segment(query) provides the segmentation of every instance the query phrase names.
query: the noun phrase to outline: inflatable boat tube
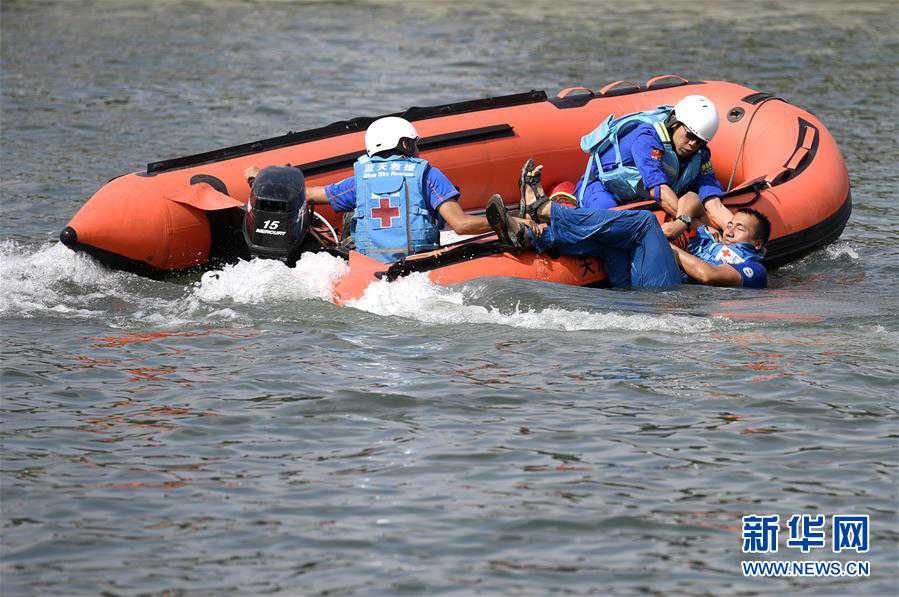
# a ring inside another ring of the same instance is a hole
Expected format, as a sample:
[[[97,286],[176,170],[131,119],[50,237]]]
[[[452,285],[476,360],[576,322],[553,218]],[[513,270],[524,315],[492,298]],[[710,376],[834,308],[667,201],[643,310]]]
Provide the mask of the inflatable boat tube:
[[[588,157],[579,149],[579,139],[610,114],[623,114],[675,103],[687,94],[704,94],[718,106],[720,126],[710,145],[713,168],[726,190],[725,204],[733,208],[753,206],[773,222],[765,264],[772,268],[787,263],[839,238],[851,211],[850,186],[845,164],[833,137],[817,117],[783,98],[737,84],[720,81],[690,81],[674,75],[661,75],[641,84],[619,80],[596,91],[583,87],[566,88],[553,97],[538,91],[429,107],[414,107],[398,114],[414,122],[421,137],[421,155],[439,168],[460,188],[462,208],[474,212],[482,208],[493,193],[501,193],[509,204],[517,202],[519,169],[530,156],[544,165],[544,188],[579,178]],[[145,170],[113,178],[89,199],[59,236],[70,249],[89,253],[108,266],[157,277],[247,255],[238,235],[243,207],[251,191],[242,173],[248,166],[291,165],[301,168],[309,185],[323,185],[351,176],[353,162],[363,151],[363,131],[376,118],[357,118],[318,128],[213,151],[150,163]],[[487,276],[508,276],[582,285],[603,285],[605,276],[598,260],[503,253],[493,238],[486,235],[387,267],[359,255],[350,255],[350,275],[337,286],[338,301],[356,297],[371,280],[422,270],[441,285]],[[325,206],[318,211],[337,229],[343,219]],[[655,204],[637,206],[659,210]]]

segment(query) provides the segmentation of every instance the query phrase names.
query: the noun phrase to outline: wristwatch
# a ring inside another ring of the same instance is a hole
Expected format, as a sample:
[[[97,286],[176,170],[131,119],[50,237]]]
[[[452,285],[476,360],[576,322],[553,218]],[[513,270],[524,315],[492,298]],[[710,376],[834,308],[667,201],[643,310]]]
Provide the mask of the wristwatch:
[[[676,219],[682,222],[686,225],[687,229],[689,229],[691,225],[692,219],[689,215],[682,214],[677,216]]]

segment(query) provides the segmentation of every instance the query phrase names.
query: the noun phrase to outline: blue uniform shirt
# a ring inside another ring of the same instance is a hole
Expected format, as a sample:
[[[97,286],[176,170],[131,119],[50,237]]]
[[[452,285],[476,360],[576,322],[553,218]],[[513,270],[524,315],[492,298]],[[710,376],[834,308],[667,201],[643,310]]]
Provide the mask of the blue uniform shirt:
[[[662,166],[663,143],[651,124],[641,124],[621,138],[619,144],[623,165],[636,167],[641,175],[644,186],[654,198],[659,198],[659,185],[669,184]],[[715,175],[710,162],[710,152],[703,148],[704,153],[699,175],[687,191],[697,192],[702,203],[714,196],[723,196],[723,190]],[[595,206],[590,196],[595,191],[590,187],[596,187],[595,192],[611,196],[597,180],[588,185],[583,207],[610,207],[601,199]],[[605,172],[616,167],[614,148],[610,146],[599,156]],[[583,177],[577,181],[576,195],[583,181]],[[590,177],[594,177],[598,174],[593,164]]]
[[[765,288],[767,284],[767,270],[761,262],[762,256],[750,245],[743,243],[736,245],[730,245],[715,241],[705,226],[701,226],[697,230],[696,236],[690,240],[689,252],[712,265],[718,265],[727,264],[737,270],[741,277],[743,287],[756,288]],[[683,274],[685,282],[691,280],[687,275]]]
[[[438,208],[444,201],[456,199],[460,193],[444,174],[433,165],[427,168],[424,178],[422,193],[427,200],[430,208],[442,227],[443,221],[439,216]],[[356,208],[356,192],[355,177],[351,176],[336,183],[326,185],[324,189],[330,204],[335,211],[340,212],[351,211]]]

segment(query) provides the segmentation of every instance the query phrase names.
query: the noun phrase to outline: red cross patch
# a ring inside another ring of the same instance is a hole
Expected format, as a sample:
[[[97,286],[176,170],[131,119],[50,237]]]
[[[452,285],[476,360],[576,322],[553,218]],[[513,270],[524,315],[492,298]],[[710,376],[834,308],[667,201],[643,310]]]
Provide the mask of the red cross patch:
[[[401,216],[399,208],[390,206],[390,199],[389,195],[384,197],[379,197],[379,207],[371,208],[371,218],[380,220],[380,228],[386,228],[390,227],[392,218]]]
[[[651,152],[651,156],[652,158],[657,160],[661,160],[663,156],[663,152],[661,149],[657,148],[652,148]]]

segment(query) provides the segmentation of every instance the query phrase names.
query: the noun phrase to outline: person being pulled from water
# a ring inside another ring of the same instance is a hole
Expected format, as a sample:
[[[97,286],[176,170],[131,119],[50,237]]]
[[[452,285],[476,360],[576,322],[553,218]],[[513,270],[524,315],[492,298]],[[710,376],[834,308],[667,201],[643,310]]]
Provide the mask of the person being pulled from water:
[[[581,139],[581,147],[589,156],[585,172],[574,186],[569,181],[555,187],[568,202],[584,208],[610,208],[620,204],[649,199],[657,200],[664,211],[673,217],[677,215],[678,201],[686,192],[693,192],[698,196],[711,223],[722,230],[731,219],[732,213],[721,202],[723,190],[713,171],[710,161],[711,155],[707,145],[717,131],[718,117],[716,107],[707,97],[689,94],[672,106],[662,106],[654,110],[634,113],[616,119],[612,114],[593,131]],[[525,168],[528,172],[533,167],[526,164]]]
[[[508,213],[501,197],[495,196],[487,203],[487,217],[501,241],[520,248],[533,248],[539,253],[554,251],[565,255],[598,257],[602,259],[611,286],[617,288],[664,288],[691,281],[709,285],[763,288],[767,286],[767,273],[762,261],[765,246],[770,236],[770,223],[766,216],[753,209],[739,209],[721,232],[706,226],[699,227],[687,250],[670,243],[668,238],[681,235],[701,209],[698,197],[692,193],[679,200],[677,220],[660,225],[653,212],[644,210],[617,210],[568,207],[545,198],[538,199],[534,187],[528,187],[525,199],[527,211],[535,218],[517,218]]]
[[[411,123],[400,117],[384,117],[373,122],[365,132],[365,153],[354,163],[354,175],[338,182],[321,187],[306,187],[306,201],[312,204],[329,204],[337,212],[353,212],[353,237],[356,251],[388,264],[412,254],[437,249],[440,244],[440,229],[444,221],[456,234],[467,235],[489,232],[490,226],[485,217],[466,214],[459,204],[460,193],[445,175],[426,160],[418,157],[418,133]],[[244,174],[249,180],[261,172],[252,165]]]

